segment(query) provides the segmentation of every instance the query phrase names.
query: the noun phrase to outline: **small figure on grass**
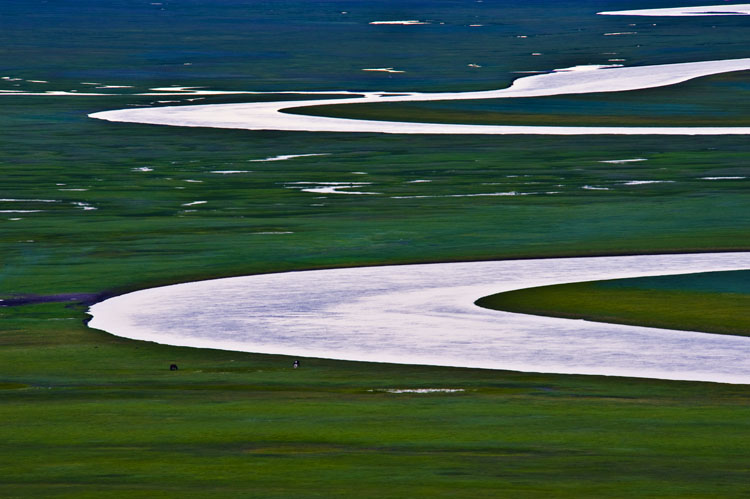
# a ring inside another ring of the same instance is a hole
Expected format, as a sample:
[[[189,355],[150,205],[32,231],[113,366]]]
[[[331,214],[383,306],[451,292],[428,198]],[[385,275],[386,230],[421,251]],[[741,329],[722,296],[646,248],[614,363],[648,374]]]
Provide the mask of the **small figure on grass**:
[[[170,371],[177,371],[178,369],[178,368],[177,364],[174,364],[174,363],[170,365]]]
[[[300,364],[298,360],[295,360],[293,363],[293,368],[295,369],[299,368]]]

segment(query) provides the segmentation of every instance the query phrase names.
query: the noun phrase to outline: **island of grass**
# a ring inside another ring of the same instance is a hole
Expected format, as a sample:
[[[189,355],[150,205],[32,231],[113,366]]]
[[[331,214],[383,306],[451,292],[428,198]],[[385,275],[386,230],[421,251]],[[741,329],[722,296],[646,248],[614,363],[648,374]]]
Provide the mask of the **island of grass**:
[[[479,300],[475,303],[482,307],[512,312],[604,322],[723,334],[750,336],[750,270],[621,279],[576,283],[531,288],[490,295]]]
[[[284,113],[341,118],[382,121],[485,125],[618,126],[747,126],[750,121],[750,99],[745,97],[750,93],[750,71],[738,71],[699,78],[671,86],[621,92],[602,92],[587,94],[572,94],[543,97],[389,103],[335,104],[285,109]]]

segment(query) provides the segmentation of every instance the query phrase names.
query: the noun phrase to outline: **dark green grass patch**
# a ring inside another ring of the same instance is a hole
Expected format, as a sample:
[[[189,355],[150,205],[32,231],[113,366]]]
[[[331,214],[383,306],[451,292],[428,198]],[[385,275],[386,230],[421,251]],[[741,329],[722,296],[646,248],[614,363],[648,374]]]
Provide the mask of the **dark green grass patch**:
[[[483,307],[514,312],[598,321],[725,334],[750,336],[750,271],[733,271],[601,281],[567,284],[526,289],[497,294],[480,299],[476,303]]]
[[[599,126],[747,126],[750,121],[750,72],[742,71],[697,79],[677,85],[636,91],[543,97],[412,103],[381,103],[326,105],[289,109],[287,113],[373,120],[488,125]]]

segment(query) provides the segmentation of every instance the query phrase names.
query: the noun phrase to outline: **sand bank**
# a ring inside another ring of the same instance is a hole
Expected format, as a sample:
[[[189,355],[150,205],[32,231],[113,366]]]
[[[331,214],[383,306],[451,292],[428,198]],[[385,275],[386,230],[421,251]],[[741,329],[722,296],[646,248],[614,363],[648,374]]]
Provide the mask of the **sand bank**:
[[[374,25],[419,25],[430,24],[424,21],[414,20],[399,20],[395,21],[372,21],[367,24]]]
[[[304,157],[319,156],[325,156],[331,153],[309,153],[307,154],[280,155],[279,155],[262,159],[258,159],[248,160],[251,162],[262,162],[281,161],[298,158]]]

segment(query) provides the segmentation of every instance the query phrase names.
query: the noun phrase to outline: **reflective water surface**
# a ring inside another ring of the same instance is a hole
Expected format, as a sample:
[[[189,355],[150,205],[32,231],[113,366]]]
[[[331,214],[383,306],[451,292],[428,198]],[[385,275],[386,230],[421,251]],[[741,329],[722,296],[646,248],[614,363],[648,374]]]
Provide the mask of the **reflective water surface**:
[[[92,306],[90,326],[119,336],[168,344],[266,353],[353,360],[472,367],[539,372],[595,374],[750,384],[750,337],[706,334],[524,315],[487,310],[473,305],[474,300],[496,292],[550,284],[601,279],[750,268],[750,252],[732,253],[550,259],[373,267],[282,273],[211,280],[144,290],[116,297]]]

